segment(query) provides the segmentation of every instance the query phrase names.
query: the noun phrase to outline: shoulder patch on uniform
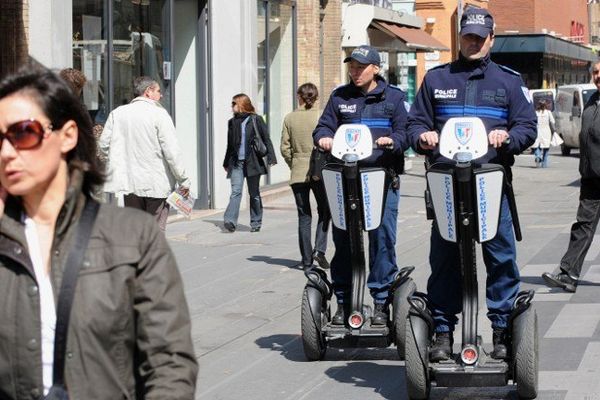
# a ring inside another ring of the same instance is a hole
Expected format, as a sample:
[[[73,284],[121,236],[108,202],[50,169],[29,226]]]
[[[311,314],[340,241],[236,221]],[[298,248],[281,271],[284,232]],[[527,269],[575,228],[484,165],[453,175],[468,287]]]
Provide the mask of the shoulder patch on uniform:
[[[342,91],[346,89],[350,86],[349,82],[348,84],[342,84],[337,86],[333,89],[331,93],[333,94],[339,91]]]
[[[504,71],[520,77],[521,75],[520,73],[510,68],[503,65],[498,64],[499,67]]]

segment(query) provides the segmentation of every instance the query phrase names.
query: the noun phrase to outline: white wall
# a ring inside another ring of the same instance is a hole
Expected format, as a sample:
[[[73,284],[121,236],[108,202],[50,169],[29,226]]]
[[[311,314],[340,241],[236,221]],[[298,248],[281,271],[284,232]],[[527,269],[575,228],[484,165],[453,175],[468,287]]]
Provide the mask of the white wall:
[[[222,165],[227,143],[227,121],[232,117],[231,106],[231,100],[234,95],[243,92],[250,96],[252,100],[256,99],[257,81],[257,60],[256,35],[257,5],[256,1],[241,0],[211,1],[211,37],[213,98],[211,100],[213,123],[214,185],[213,208],[226,208],[230,192],[230,182],[226,179],[226,175]],[[240,222],[245,223],[243,215]],[[242,206],[247,203],[243,199]],[[256,111],[262,114],[262,109]]]
[[[55,69],[60,69],[72,66],[72,0],[30,0],[29,5],[29,55],[47,67]]]
[[[198,197],[198,149],[197,145],[200,132],[198,132],[198,101],[196,67],[196,31],[198,16],[198,0],[179,0],[174,3],[174,18],[176,22],[173,28],[175,41],[174,56],[175,104],[175,116],[177,137],[182,151],[186,172],[192,181],[191,190],[194,197]]]

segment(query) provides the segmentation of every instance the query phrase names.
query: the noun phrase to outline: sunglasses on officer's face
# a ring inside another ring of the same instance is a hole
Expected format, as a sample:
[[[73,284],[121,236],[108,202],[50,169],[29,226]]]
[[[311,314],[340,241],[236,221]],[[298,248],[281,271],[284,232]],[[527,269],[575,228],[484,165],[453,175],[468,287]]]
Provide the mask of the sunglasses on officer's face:
[[[52,125],[50,124],[45,127],[38,121],[33,119],[29,119],[13,123],[7,128],[5,132],[0,132],[0,149],[4,139],[8,140],[15,149],[22,150],[32,149],[38,146],[44,138],[44,135],[47,129],[52,130]]]

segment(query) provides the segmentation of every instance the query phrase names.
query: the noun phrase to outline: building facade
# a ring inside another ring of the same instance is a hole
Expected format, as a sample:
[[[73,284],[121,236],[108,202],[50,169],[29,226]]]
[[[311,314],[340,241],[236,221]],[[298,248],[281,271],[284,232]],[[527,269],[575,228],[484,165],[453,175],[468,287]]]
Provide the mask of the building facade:
[[[132,79],[140,75],[149,75],[161,84],[164,95],[162,103],[174,118],[186,168],[192,180],[192,192],[198,197],[196,208],[223,208],[227,204],[230,186],[222,167],[227,138],[227,120],[232,117],[230,104],[232,96],[242,92],[248,94],[268,125],[274,146],[279,149],[282,118],[296,106],[295,90],[298,84],[311,81],[319,87],[323,98],[327,98],[332,89],[343,82],[340,23],[341,19],[341,0],[117,0],[3,0],[0,16],[0,77],[15,70],[31,58],[52,69],[72,67],[82,70],[88,79],[82,99],[96,123],[103,124],[111,110],[133,99]],[[287,165],[281,160],[262,181],[263,185],[282,183],[290,179]]]

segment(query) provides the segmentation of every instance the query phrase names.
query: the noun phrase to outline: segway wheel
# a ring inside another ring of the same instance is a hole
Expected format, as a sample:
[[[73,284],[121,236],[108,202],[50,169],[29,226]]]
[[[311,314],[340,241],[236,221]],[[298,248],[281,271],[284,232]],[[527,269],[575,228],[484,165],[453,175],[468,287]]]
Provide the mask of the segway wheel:
[[[322,295],[318,290],[312,287],[306,287],[303,293],[301,313],[301,326],[303,347],[306,358],[310,361],[317,361],[323,359],[326,351],[326,342],[322,330],[323,320],[324,314],[322,308]]]
[[[408,395],[410,400],[423,400],[428,398],[430,390],[431,384],[429,372],[429,361],[428,357],[429,345],[429,329],[427,323],[421,318],[417,316],[409,316],[406,324],[405,361],[406,383]]]
[[[394,338],[399,356],[401,360],[405,359],[406,324],[410,306],[407,300],[407,297],[412,295],[416,290],[416,286],[413,280],[409,278],[393,292],[393,316]]]
[[[538,325],[536,311],[530,308],[515,318],[512,329],[512,347],[513,361],[514,381],[517,386],[517,393],[520,399],[535,399],[538,393],[539,367],[538,338]]]

